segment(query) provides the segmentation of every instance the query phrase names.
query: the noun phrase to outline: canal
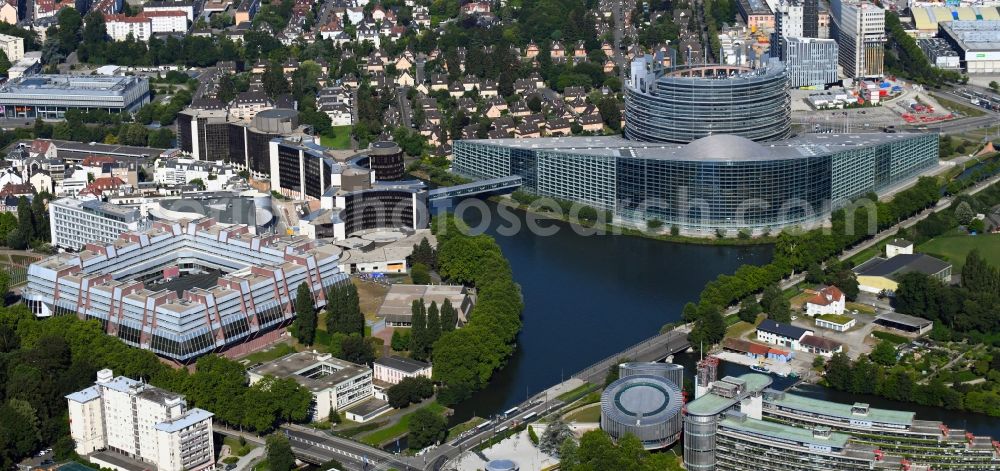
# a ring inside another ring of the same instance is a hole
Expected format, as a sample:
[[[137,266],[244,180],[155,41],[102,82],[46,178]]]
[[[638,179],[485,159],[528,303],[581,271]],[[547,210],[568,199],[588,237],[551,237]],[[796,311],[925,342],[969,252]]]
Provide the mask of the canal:
[[[772,256],[771,246],[732,247],[688,245],[621,235],[579,235],[568,223],[546,220],[538,225],[556,234],[539,235],[526,227],[526,218],[534,218],[522,212],[504,211],[505,220],[497,216],[497,205],[489,201],[484,207],[490,224],[483,224],[485,232],[495,237],[512,267],[515,280],[520,284],[524,299],[523,325],[516,350],[506,366],[495,374],[489,386],[457,406],[453,421],[463,421],[475,415],[486,416],[500,412],[557,383],[581,369],[657,333],[662,325],[679,320],[684,303],[696,300],[704,284],[721,273],[731,273],[744,263],[766,264]],[[459,214],[474,228],[483,222],[484,211],[470,209]],[[522,227],[511,232],[512,221]]]
[[[452,424],[475,416],[488,416],[498,413],[555,384],[579,370],[655,334],[663,324],[679,320],[684,303],[696,300],[703,286],[720,273],[731,273],[743,263],[764,264],[772,258],[772,246],[727,247],[679,244],[637,237],[614,235],[580,235],[566,222],[545,220],[536,225],[556,233],[540,236],[526,226],[533,216],[505,209],[498,218],[497,203],[485,202],[483,211],[469,209],[460,214],[467,224],[495,237],[512,267],[515,279],[520,284],[524,299],[523,325],[516,350],[506,366],[495,374],[489,386],[455,407]],[[855,395],[813,385],[802,385],[794,389],[794,393],[845,403],[866,402],[874,407],[915,411],[919,419],[942,421],[954,428],[963,428],[978,434],[1000,437],[1000,419],[978,414],[951,411],[888,400],[880,397]],[[683,365],[687,379],[693,378],[697,354],[681,353],[673,361]],[[745,366],[721,362],[719,376],[738,375],[751,371]],[[790,387],[794,380],[775,377],[774,387],[782,389]],[[518,224],[521,230],[509,230]]]

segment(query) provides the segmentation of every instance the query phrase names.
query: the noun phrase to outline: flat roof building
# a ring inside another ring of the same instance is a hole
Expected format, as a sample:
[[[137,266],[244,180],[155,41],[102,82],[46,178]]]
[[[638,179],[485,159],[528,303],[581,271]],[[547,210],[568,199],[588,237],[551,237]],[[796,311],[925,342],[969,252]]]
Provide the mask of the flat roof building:
[[[858,280],[860,290],[872,293],[894,293],[898,288],[899,277],[904,274],[913,272],[920,273],[930,276],[943,283],[949,283],[952,275],[952,264],[925,254],[901,253],[890,258],[875,257],[853,268]]]
[[[177,362],[187,363],[206,353],[224,350],[257,338],[293,320],[296,288],[306,282],[318,307],[326,305],[325,296],[331,286],[347,281],[347,275],[340,272],[338,262],[341,249],[329,244],[300,237],[253,236],[246,226],[221,226],[209,217],[195,220],[156,221],[146,230],[124,233],[110,243],[88,242],[80,252],[54,255],[29,266],[23,299],[36,316],[75,315],[83,319],[97,319],[109,335],[115,335],[128,345],[148,350]],[[196,286],[187,285],[179,292],[167,288],[168,279],[186,280],[206,273],[221,273]]]
[[[98,371],[95,385],[65,396],[68,402],[69,426],[76,452],[107,468],[123,471],[133,471],[153,465],[157,471],[198,471],[214,468],[214,453],[212,423],[213,413],[197,408],[188,408],[183,396],[122,376],[115,377],[109,368]]]
[[[921,335],[931,331],[933,327],[933,321],[919,317],[895,312],[887,312],[877,315],[874,323],[885,328],[904,332],[910,334]]]
[[[109,244],[114,242],[122,233],[141,230],[147,228],[147,223],[137,208],[130,208],[97,200],[83,200],[72,198],[62,198],[48,202],[49,223],[51,234],[51,244],[55,247],[78,250],[90,243],[98,243]]]
[[[738,136],[722,134],[708,136],[685,145],[634,141],[613,136],[461,140],[454,142],[454,172],[477,179],[521,176],[523,191],[580,203],[612,213],[615,220],[640,225],[655,218],[667,227],[675,225],[690,235],[709,234],[714,236],[717,230],[774,230],[782,227],[814,225],[825,220],[831,211],[868,192],[878,193],[915,181],[917,177],[937,167],[938,154],[936,134],[872,133],[864,134],[806,134],[779,141],[759,143]]]
[[[436,303],[439,309],[447,299],[458,312],[459,323],[464,324],[467,320],[475,301],[465,286],[459,285],[422,285],[392,284],[377,312],[378,316],[385,319],[387,325],[399,327],[411,326],[412,303],[421,299],[427,308],[432,302]]]
[[[789,37],[782,39],[785,65],[789,79],[789,86],[793,88],[809,87],[822,89],[825,85],[837,82],[838,48],[836,41],[829,39]]]
[[[393,355],[381,357],[373,362],[374,380],[389,384],[397,384],[405,378],[414,377],[424,377],[430,379],[432,376],[432,366],[428,363],[400,356]]]
[[[148,78],[135,76],[30,75],[11,80],[0,87],[0,108],[5,118],[24,118],[63,119],[67,109],[75,109],[84,111],[95,110],[104,110],[110,113],[134,112],[150,101]]]
[[[968,74],[993,74],[1000,73],[1000,19],[996,20],[970,21],[953,21],[939,23],[939,37],[944,39],[959,53],[962,65]]]
[[[304,351],[289,354],[277,359],[249,369],[248,374],[252,385],[267,376],[292,379],[309,390],[314,395],[314,403],[312,411],[312,420],[317,421],[329,418],[331,411],[343,411],[372,397],[374,393],[372,382],[372,370],[367,367],[336,358],[329,354]]]

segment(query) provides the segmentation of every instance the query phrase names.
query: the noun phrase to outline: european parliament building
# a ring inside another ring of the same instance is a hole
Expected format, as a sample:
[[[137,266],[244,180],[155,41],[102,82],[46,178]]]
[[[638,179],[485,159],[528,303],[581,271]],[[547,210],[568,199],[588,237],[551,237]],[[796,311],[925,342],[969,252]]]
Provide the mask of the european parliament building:
[[[625,95],[624,136],[457,140],[453,145],[453,172],[472,178],[487,179],[517,175],[523,179],[522,189],[535,194],[577,202],[611,212],[617,222],[641,225],[653,219],[693,234],[745,229],[763,231],[792,226],[809,226],[824,222],[832,210],[868,192],[881,192],[906,184],[936,166],[939,157],[936,134],[807,134],[790,138],[790,110],[787,73],[779,61],[770,60],[761,68],[726,66],[695,66],[665,71],[647,57],[634,60]]]
[[[523,189],[531,193],[577,202],[612,212],[616,219],[637,223],[654,219],[692,232],[750,228],[764,230],[822,222],[832,210],[871,191],[877,193],[905,183],[936,166],[938,158],[937,136],[932,134],[874,133],[866,134],[810,134],[763,144],[733,135],[712,135],[684,145],[637,142],[614,136],[467,140],[455,141],[453,170],[459,174],[485,179],[519,174],[523,180]]]

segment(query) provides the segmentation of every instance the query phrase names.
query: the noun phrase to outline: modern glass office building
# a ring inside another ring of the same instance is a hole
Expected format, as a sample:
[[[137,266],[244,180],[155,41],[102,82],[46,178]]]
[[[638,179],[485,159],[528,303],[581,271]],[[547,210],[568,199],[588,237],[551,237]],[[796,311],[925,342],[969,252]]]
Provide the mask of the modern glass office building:
[[[810,134],[771,143],[758,143],[733,135],[712,135],[685,145],[638,142],[615,137],[461,140],[455,142],[453,171],[474,178],[494,178],[518,174],[523,180],[523,189],[533,193],[581,203],[612,212],[616,219],[637,224],[653,219],[691,231],[714,231],[718,229],[774,229],[823,221],[830,211],[867,192],[877,193],[909,181],[936,165],[938,156],[937,136],[930,134],[877,134]]]
[[[789,37],[782,39],[785,56],[785,63],[790,86],[794,88],[821,86],[832,83],[837,82],[838,49],[837,42],[831,39]]]
[[[761,68],[720,65],[694,66],[666,69],[655,67],[649,70],[639,62],[633,64],[632,76],[625,88],[625,120],[624,135],[630,139],[649,142],[687,143],[710,135],[731,134],[757,141],[770,141],[784,139],[790,135],[791,119],[788,77],[781,62],[772,58]]]
[[[19,118],[63,119],[67,110],[74,109],[83,111],[96,110],[103,110],[111,113],[134,112],[150,101],[148,78],[132,76],[31,75],[12,80],[0,86],[0,117]]]

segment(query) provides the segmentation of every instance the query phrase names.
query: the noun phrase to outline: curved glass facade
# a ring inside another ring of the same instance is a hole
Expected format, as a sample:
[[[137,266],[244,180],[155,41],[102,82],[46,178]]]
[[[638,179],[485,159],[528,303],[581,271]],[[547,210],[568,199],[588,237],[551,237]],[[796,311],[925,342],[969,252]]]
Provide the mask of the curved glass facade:
[[[625,87],[625,136],[636,141],[686,143],[709,135],[732,134],[756,141],[769,141],[783,139],[789,136],[791,123],[790,102],[787,78],[784,67],[779,61],[770,61],[767,67],[758,69],[729,66],[698,66],[651,74],[650,85],[644,90],[629,86]]]
[[[453,170],[461,174],[477,178],[493,178],[514,175],[522,176],[524,191],[582,203],[602,210],[613,211],[616,218],[639,224],[653,219],[688,230],[707,231],[749,228],[767,230],[822,221],[832,210],[865,193],[882,191],[905,182],[936,166],[938,155],[937,136],[930,134],[879,134],[847,135],[817,134],[764,145],[733,136],[712,136],[684,146],[638,143],[618,138],[560,138],[525,140],[512,139],[455,141]]]

